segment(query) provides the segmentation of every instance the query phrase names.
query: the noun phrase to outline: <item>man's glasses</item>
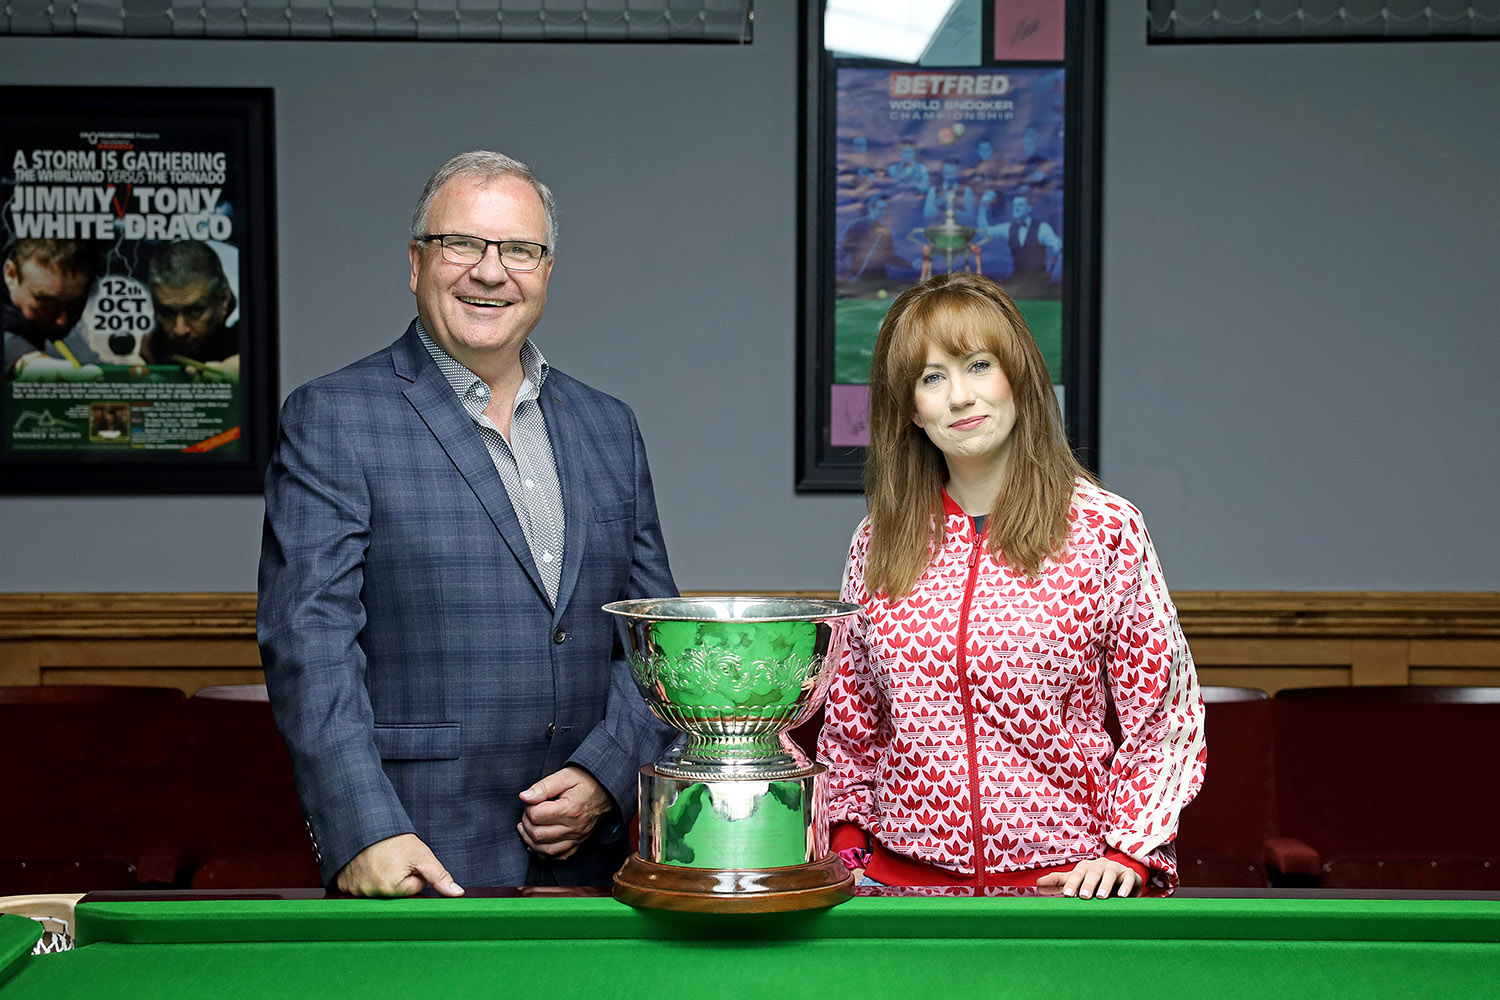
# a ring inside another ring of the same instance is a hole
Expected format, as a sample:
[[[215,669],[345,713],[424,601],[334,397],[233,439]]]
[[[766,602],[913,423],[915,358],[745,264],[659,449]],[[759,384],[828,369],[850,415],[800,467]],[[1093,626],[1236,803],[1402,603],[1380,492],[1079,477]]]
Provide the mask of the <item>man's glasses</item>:
[[[437,242],[440,246],[443,259],[448,262],[465,266],[472,266],[481,263],[490,245],[496,246],[500,262],[509,271],[529,271],[537,269],[548,253],[548,247],[542,244],[516,240],[490,240],[475,236],[456,234],[431,234],[418,237],[418,242]]]

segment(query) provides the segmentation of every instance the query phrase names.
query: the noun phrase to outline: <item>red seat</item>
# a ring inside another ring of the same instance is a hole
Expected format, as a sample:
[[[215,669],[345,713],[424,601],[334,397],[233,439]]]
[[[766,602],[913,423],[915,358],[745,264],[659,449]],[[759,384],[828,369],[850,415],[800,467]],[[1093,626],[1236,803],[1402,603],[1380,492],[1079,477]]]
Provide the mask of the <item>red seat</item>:
[[[1206,686],[1202,689],[1205,705],[1205,733],[1208,744],[1208,763],[1203,788],[1181,814],[1177,841],[1179,873],[1183,885],[1205,887],[1268,887],[1273,871],[1267,869],[1267,844],[1277,835],[1272,706],[1266,692],[1258,689]],[[1311,869],[1310,862],[1304,854],[1299,867]],[[1282,865],[1292,863],[1277,857]]]
[[[1464,689],[1402,686],[1287,690],[1276,695],[1278,820],[1283,832],[1304,839],[1322,855],[1322,886],[1336,888],[1442,889],[1500,889],[1500,777],[1494,766],[1494,737],[1500,730],[1500,688]]]
[[[89,704],[168,704],[182,702],[186,696],[181,690],[174,688],[138,686],[85,685],[40,685],[36,686],[0,686],[0,704],[28,705]]]
[[[196,746],[191,765],[194,811],[188,848],[195,864],[192,885],[201,888],[289,888],[322,886],[297,799],[290,760],[267,701],[194,697],[186,706]]]
[[[5,781],[6,820],[0,826],[0,895],[32,891],[85,891],[103,886],[172,885],[182,876],[185,859],[176,825],[189,793],[185,764],[193,752],[183,715],[182,692],[167,688],[160,694],[106,696],[78,689],[44,688],[0,700],[0,758],[12,762]],[[52,697],[65,692],[82,698]]]

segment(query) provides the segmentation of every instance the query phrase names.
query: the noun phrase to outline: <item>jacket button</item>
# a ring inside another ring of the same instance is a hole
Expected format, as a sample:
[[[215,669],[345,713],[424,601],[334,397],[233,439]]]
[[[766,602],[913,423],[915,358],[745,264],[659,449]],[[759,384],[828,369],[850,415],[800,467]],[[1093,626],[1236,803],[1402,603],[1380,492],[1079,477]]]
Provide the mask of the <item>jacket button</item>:
[[[545,736],[549,741],[553,738],[555,731],[555,723],[549,722],[546,727],[545,732]]]
[[[553,632],[552,637],[554,643],[559,644],[563,643],[567,637],[567,633],[563,628],[559,627]]]

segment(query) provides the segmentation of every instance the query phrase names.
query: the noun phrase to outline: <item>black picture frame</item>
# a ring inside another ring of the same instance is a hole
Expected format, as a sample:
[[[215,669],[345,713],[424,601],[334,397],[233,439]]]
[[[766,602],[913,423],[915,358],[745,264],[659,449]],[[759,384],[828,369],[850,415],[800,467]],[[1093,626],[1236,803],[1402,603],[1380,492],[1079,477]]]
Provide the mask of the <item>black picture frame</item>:
[[[7,251],[4,294],[6,359],[0,371],[0,494],[259,494],[276,431],[279,374],[276,299],[274,93],[266,88],[2,87],[0,91],[0,245]],[[48,278],[76,273],[81,250],[62,250],[64,239],[84,242],[94,269],[81,308],[76,297],[36,305]],[[71,253],[67,263],[47,262],[47,254]],[[28,254],[18,268],[11,249]]]
[[[801,0],[799,116],[802,126],[799,140],[798,299],[796,492],[860,492],[866,448],[831,443],[834,375],[836,119],[834,73],[843,66],[882,66],[875,61],[836,61],[824,50],[824,0]],[[1065,56],[1061,62],[996,61],[993,0],[984,0],[981,68],[1025,70],[1062,67],[1065,79],[1065,113],[1061,283],[1061,372],[1051,372],[1063,389],[1063,411],[1071,443],[1082,464],[1094,471],[1098,466],[1099,222],[1102,131],[1104,4],[1093,0],[1066,0]],[[890,69],[912,68],[887,62]]]

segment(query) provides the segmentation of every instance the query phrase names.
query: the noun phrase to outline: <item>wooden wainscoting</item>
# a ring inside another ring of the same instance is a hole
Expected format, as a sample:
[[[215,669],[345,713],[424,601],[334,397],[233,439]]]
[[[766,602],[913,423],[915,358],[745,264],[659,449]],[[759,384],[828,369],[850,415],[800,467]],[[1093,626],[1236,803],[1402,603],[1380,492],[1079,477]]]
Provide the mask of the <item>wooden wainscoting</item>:
[[[1259,687],[1270,692],[1289,687],[1389,684],[1500,684],[1500,593],[1288,592],[1179,591],[1174,595],[1203,683]],[[259,682],[262,678],[255,636],[255,595],[238,593],[0,593],[0,684],[140,684],[177,687],[190,693],[205,685]],[[803,596],[834,597],[830,592],[783,591]]]

